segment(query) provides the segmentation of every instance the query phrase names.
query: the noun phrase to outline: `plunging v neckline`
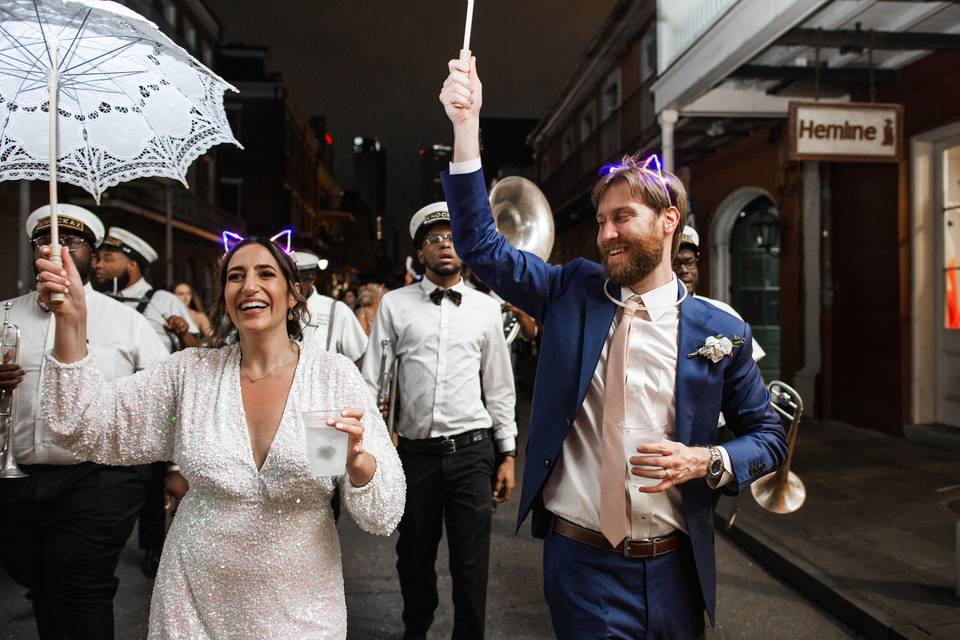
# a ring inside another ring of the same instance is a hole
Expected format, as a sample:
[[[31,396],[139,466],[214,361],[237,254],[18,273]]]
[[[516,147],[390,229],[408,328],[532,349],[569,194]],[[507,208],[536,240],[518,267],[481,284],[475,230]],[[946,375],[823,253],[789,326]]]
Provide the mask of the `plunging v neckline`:
[[[253,448],[253,444],[250,426],[244,404],[242,384],[242,378],[243,374],[240,369],[241,353],[240,346],[237,344],[235,358],[235,378],[238,383],[238,399],[239,409],[246,437],[247,451],[246,459],[253,467],[258,475],[263,473],[272,455],[276,441],[282,430],[287,416],[287,412],[290,405],[290,397],[294,394],[300,373],[303,356],[303,349],[298,344],[297,361],[280,417],[262,464],[258,468]]]

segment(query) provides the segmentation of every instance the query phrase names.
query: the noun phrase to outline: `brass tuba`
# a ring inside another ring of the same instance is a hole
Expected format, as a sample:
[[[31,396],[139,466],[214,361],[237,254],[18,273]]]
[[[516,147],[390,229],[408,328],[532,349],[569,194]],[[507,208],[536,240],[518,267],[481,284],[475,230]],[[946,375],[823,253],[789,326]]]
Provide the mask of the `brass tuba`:
[[[0,479],[23,478],[28,476],[17,466],[13,444],[14,430],[14,403],[15,391],[11,389],[0,389],[0,434],[2,438],[0,442]],[[0,349],[3,364],[16,364],[19,360],[19,349],[21,338],[21,330],[9,320],[12,303],[7,301],[4,306],[4,318],[0,333]]]
[[[784,462],[776,472],[767,475],[755,481],[751,486],[751,491],[758,504],[763,508],[774,513],[783,514],[793,513],[803,506],[806,496],[805,486],[801,480],[790,468],[797,441],[799,423],[803,413],[803,401],[797,391],[780,381],[774,380],[767,385],[771,395],[771,406],[781,416],[789,422],[787,438],[787,453]]]
[[[549,258],[554,242],[554,223],[552,211],[546,197],[532,181],[519,176],[510,176],[496,182],[489,195],[489,199],[497,229],[513,247],[536,255],[545,261]],[[506,340],[509,345],[519,335],[520,323],[516,315],[504,307],[502,313]]]

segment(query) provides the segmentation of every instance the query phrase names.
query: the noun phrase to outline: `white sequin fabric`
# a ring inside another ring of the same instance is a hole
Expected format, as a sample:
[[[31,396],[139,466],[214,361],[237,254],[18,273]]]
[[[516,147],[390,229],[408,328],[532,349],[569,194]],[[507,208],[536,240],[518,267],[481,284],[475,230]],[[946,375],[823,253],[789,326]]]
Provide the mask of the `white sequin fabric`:
[[[240,391],[239,346],[216,349],[189,349],[171,356],[152,369],[108,383],[87,359],[64,366],[48,356],[49,365],[42,388],[42,415],[58,442],[85,459],[112,465],[128,465],[160,460],[176,460],[191,487],[179,508],[164,547],[151,604],[149,639],[318,638],[345,638],[347,626],[339,541],[329,501],[336,481],[340,485],[344,508],[366,532],[389,536],[401,518],[406,493],[402,468],[376,407],[355,366],[342,356],[304,346],[278,432],[260,471],[254,463]],[[309,471],[301,411],[363,407],[364,448],[378,460],[374,478],[362,487],[354,487],[347,477],[317,479]]]

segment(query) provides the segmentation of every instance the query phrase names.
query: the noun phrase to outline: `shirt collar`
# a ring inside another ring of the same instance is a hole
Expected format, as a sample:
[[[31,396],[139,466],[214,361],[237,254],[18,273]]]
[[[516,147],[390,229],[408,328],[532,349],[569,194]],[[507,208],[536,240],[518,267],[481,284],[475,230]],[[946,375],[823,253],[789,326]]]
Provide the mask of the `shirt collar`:
[[[675,276],[668,283],[659,287],[639,295],[644,306],[652,321],[656,321],[668,311],[674,307],[678,298],[677,294],[678,290],[677,280]],[[621,287],[621,300],[625,301],[636,294],[628,287]]]
[[[143,297],[152,288],[148,281],[144,278],[142,278],[135,283],[130,285],[120,292],[121,296],[130,298]]]
[[[430,281],[426,276],[420,280],[419,285],[423,292],[428,295],[440,286]],[[446,288],[462,293],[466,287],[462,276],[459,281],[453,286]]]

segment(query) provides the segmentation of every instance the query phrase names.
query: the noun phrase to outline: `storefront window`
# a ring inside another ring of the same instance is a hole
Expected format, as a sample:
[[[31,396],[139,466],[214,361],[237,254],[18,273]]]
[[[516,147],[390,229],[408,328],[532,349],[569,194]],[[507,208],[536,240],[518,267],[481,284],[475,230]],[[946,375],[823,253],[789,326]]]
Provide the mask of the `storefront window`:
[[[943,260],[945,279],[945,328],[955,330],[960,329],[960,277],[960,145],[944,150],[944,192],[943,231],[944,245]]]

